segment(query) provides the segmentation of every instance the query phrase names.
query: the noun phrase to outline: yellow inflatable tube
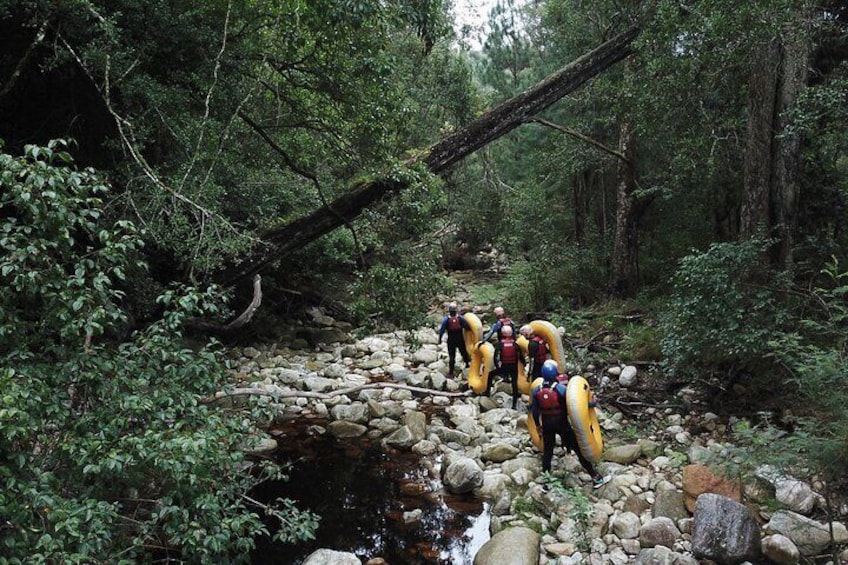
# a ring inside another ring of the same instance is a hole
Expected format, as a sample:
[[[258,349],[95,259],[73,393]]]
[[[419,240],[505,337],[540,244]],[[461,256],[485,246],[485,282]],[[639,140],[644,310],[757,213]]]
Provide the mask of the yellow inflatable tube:
[[[530,410],[528,406],[527,425],[528,431],[532,442],[538,450],[543,451],[543,439],[541,436],[541,431],[535,424],[531,410]],[[529,385],[531,391],[536,387],[541,385],[543,382],[543,378],[537,378]]]
[[[594,464],[600,461],[603,451],[603,441],[600,426],[595,408],[589,406],[592,394],[588,381],[579,375],[569,378],[566,389],[566,402],[569,422],[573,429],[580,449],[584,457]]]
[[[529,323],[535,335],[539,335],[546,343],[548,350],[551,354],[552,358],[556,361],[561,371],[564,368],[565,356],[562,339],[556,327],[550,322],[543,320],[535,320]],[[519,376],[518,381],[520,393],[529,395],[533,387],[526,372],[526,368],[523,364],[519,364]],[[516,340],[526,359],[528,353],[529,341],[523,336],[521,336]]]
[[[467,376],[469,388],[474,392],[478,394],[484,393],[488,387],[488,381],[494,366],[494,347],[489,343],[479,344],[483,334],[481,320],[474,314],[469,312],[462,315],[471,329],[463,331],[466,348],[471,360]]]

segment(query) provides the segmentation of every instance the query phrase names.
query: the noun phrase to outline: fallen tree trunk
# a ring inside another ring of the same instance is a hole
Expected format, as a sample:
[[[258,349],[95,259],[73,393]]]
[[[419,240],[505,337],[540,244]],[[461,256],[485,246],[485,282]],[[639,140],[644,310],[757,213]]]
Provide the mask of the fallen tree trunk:
[[[338,396],[351,394],[366,389],[392,388],[435,396],[458,397],[470,397],[471,391],[457,392],[449,392],[389,382],[375,382],[332,391],[326,393],[322,392],[295,390],[274,391],[259,387],[251,387],[237,388],[227,391],[219,391],[213,396],[207,397],[200,400],[201,404],[208,404],[228,398],[248,396],[262,396],[271,397],[275,399],[304,397],[304,398],[327,399]]]
[[[431,173],[440,174],[464,158],[524,123],[531,120],[534,116],[606,69],[630,55],[630,45],[642,30],[637,26],[611,39],[567,65],[528,90],[506,101],[432,146],[421,155],[407,164],[414,165],[423,163]],[[265,245],[252,257],[224,275],[224,284],[229,286],[255,274],[270,263],[284,257],[295,250],[356,218],[370,205],[396,194],[408,186],[405,182],[392,179],[378,179],[360,183],[335,200],[307,215],[261,235]]]

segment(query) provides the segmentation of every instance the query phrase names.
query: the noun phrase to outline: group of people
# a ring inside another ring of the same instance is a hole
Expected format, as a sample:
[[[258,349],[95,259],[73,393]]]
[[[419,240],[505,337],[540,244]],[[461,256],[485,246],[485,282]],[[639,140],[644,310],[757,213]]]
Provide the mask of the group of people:
[[[581,451],[573,429],[567,418],[566,387],[569,377],[565,371],[561,371],[556,361],[550,358],[547,344],[541,336],[537,336],[529,324],[521,326],[517,332],[528,340],[527,357],[516,342],[515,324],[506,314],[504,308],[499,306],[492,310],[497,319],[484,334],[478,346],[497,336],[497,340],[494,346],[494,368],[505,382],[511,383],[512,395],[512,410],[516,409],[519,396],[519,362],[525,366],[527,378],[532,381],[542,377],[542,383],[531,390],[529,411],[537,428],[541,431],[543,443],[542,467],[544,473],[551,470],[556,437],[560,436],[561,442],[567,453],[574,452],[583,468],[592,478],[593,486],[597,489],[610,479],[600,474]],[[470,330],[468,323],[458,310],[457,303],[448,304],[448,312],[443,318],[438,334],[440,343],[447,333],[448,363],[448,378],[454,378],[456,354],[458,350],[467,368],[471,360],[465,344],[463,330]],[[487,387],[487,395],[491,390],[494,378],[490,374]],[[596,402],[594,395],[589,407],[594,407]]]

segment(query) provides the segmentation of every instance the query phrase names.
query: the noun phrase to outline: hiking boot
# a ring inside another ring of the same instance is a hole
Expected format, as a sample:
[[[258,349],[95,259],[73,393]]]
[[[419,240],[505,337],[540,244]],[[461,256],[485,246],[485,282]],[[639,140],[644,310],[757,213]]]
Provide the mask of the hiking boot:
[[[608,483],[611,479],[610,475],[603,476],[597,475],[592,478],[593,488],[597,489]]]

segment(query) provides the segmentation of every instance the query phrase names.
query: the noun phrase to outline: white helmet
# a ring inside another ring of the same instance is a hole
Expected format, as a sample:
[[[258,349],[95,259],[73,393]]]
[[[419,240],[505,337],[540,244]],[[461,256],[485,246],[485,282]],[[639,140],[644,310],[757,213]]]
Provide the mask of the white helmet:
[[[505,315],[505,311],[503,307],[498,306],[494,308],[493,312],[496,317],[499,318],[503,317]]]
[[[448,304],[448,311],[451,312],[456,312],[457,310],[457,304],[454,302],[452,302]]]
[[[527,338],[530,338],[533,334],[533,328],[529,324],[525,324],[527,325],[524,325],[520,328],[519,333]]]
[[[508,325],[504,325],[502,329],[501,328],[501,333],[503,337],[510,337],[513,335],[513,331],[512,327]]]

